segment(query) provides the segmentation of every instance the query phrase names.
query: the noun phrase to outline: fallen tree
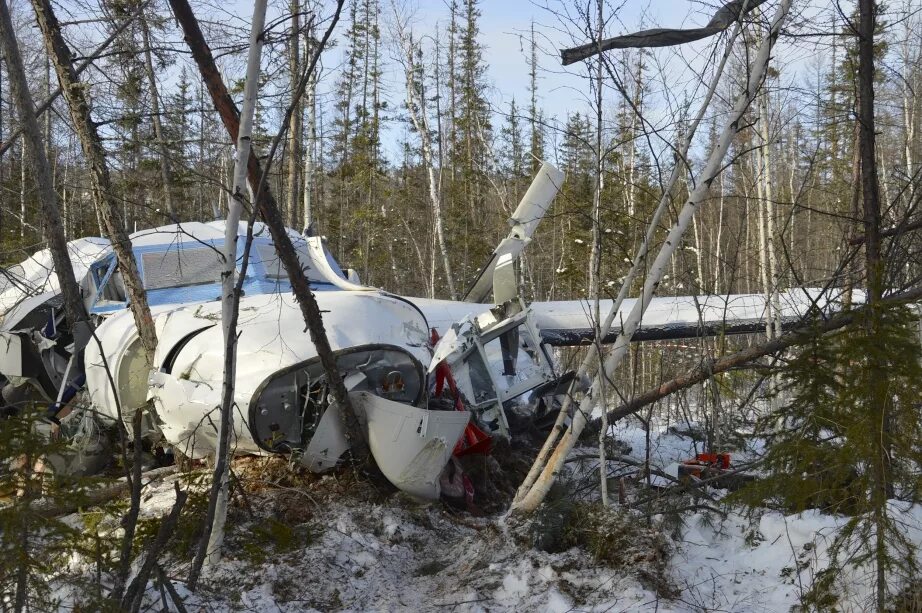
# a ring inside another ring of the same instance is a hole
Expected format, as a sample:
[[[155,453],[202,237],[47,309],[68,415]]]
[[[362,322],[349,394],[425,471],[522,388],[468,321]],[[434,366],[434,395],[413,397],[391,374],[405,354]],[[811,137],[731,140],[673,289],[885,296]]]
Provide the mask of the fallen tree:
[[[624,418],[665,397],[703,382],[718,374],[737,368],[746,367],[761,358],[776,354],[789,348],[803,344],[817,334],[825,334],[845,327],[851,324],[867,307],[859,307],[849,311],[840,313],[822,321],[814,321],[800,327],[777,339],[759,344],[719,358],[711,358],[703,360],[694,368],[639,395],[607,412],[609,422]],[[891,308],[922,299],[922,286],[883,298],[881,306]]]
[[[687,43],[706,38],[725,30],[734,23],[740,20],[767,0],[732,0],[716,11],[707,25],[700,28],[660,28],[645,30],[600,41],[595,41],[576,47],[561,50],[562,65],[568,65],[589,58],[596,54],[614,49],[663,47]]]
[[[744,89],[740,91],[725,125],[694,188],[690,193],[667,237],[650,267],[640,295],[623,323],[618,338],[593,381],[590,392],[583,398],[575,413],[570,428],[560,439],[549,456],[540,455],[528,474],[537,475],[529,487],[525,484],[520,488],[511,509],[512,513],[525,514],[533,512],[543,501],[560,471],[566,458],[587,423],[589,413],[602,395],[603,382],[613,373],[627,353],[627,349],[676,250],[695,213],[704,203],[710,191],[711,185],[723,169],[723,159],[729,149],[732,139],[742,128],[743,117],[760,89],[768,67],[771,51],[791,5],[791,0],[782,0],[768,31],[753,60]]]

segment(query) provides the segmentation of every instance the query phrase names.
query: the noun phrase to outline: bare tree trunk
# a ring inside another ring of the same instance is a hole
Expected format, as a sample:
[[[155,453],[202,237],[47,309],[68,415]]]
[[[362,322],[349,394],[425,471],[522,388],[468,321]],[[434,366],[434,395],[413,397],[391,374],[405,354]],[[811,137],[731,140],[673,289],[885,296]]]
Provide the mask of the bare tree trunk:
[[[771,282],[769,274],[769,259],[768,254],[769,246],[766,228],[766,212],[767,206],[766,191],[768,182],[766,175],[765,150],[766,144],[764,140],[755,150],[755,175],[757,199],[757,217],[759,250],[759,269],[762,292],[764,296],[767,313],[765,320],[765,334],[767,340],[772,340],[774,336],[771,295]]]
[[[71,223],[70,206],[69,202],[73,191],[68,184],[69,173],[71,166],[69,163],[64,166],[63,181],[63,187],[61,191],[62,209],[62,225],[65,241],[69,238],[71,232],[70,229]],[[73,148],[71,139],[69,136],[67,150],[68,158]]]
[[[31,0],[38,23],[43,35],[48,53],[52,60],[64,95],[67,102],[74,127],[81,141],[85,158],[90,170],[92,188],[99,212],[117,258],[128,298],[129,304],[148,363],[152,364],[157,341],[153,322],[138,268],[132,252],[130,240],[118,211],[118,202],[112,190],[105,154],[96,124],[92,119],[85,89],[81,84],[72,63],[73,55],[61,33],[60,27],[49,0]]]
[[[3,79],[2,70],[0,70],[0,142],[2,142],[4,137],[3,97]],[[3,222],[3,211],[5,208],[5,199],[1,193],[0,196],[0,235],[2,235],[4,229]],[[4,150],[0,147],[0,184],[2,184],[4,179],[3,164]]]
[[[405,30],[405,26],[395,9],[395,25],[402,49],[406,86],[406,104],[410,118],[420,138],[423,161],[427,171],[429,199],[441,258],[451,299],[457,301],[457,297],[443,225],[440,167],[436,169],[427,109],[424,84],[425,74],[415,60],[418,50],[411,33]],[[419,73],[420,82],[416,81]]]
[[[595,179],[591,216],[592,230],[592,243],[589,267],[589,295],[592,299],[592,319],[595,335],[593,351],[597,353],[601,362],[602,353],[601,318],[600,309],[602,246],[601,222],[602,194],[604,187],[604,153],[603,146],[604,112],[603,103],[603,59],[601,46],[604,36],[605,21],[604,16],[604,1],[596,0],[597,10],[596,36],[599,46],[599,54],[596,58],[595,85],[596,89],[595,104],[596,119],[595,152],[596,156]],[[598,439],[601,502],[604,506],[608,506],[607,467],[605,443],[608,432],[608,420],[603,420]],[[604,415],[605,407],[605,381],[602,381],[599,391]]]
[[[705,287],[704,264],[704,247],[697,219],[693,219],[692,227],[692,231],[694,239],[694,245],[696,269],[696,277],[694,287],[696,293],[706,291]]]
[[[144,56],[145,69],[151,98],[152,121],[156,143],[159,150],[161,176],[163,183],[163,189],[164,203],[171,219],[178,220],[172,194],[172,186],[171,167],[169,157],[169,151],[162,128],[161,113],[159,97],[159,90],[156,80],[156,75],[153,64],[151,45],[148,23],[142,14],[139,20],[141,28]]]
[[[325,333],[321,312],[307,280],[296,252],[287,233],[281,213],[273,195],[265,181],[265,174],[255,153],[251,149],[247,167],[249,185],[255,196],[256,204],[269,231],[292,286],[292,291],[298,303],[327,378],[331,386],[333,398],[342,410],[346,431],[346,436],[356,458],[361,462],[372,462],[364,431],[360,426],[339,373],[335,357]],[[179,24],[215,106],[230,136],[236,141],[239,133],[239,113],[224,84],[197,20],[187,0],[170,0],[170,5]],[[324,49],[341,12],[345,0],[338,0],[335,14],[307,69],[313,70],[320,52]]]
[[[20,238],[24,238],[26,223],[26,187],[27,147],[24,142],[20,150],[20,190],[19,194],[20,208]],[[49,176],[51,171],[49,167]]]
[[[773,337],[777,338],[781,333],[780,306],[778,293],[780,281],[775,244],[776,239],[775,222],[775,207],[772,183],[771,143],[769,129],[768,91],[763,91],[760,100],[759,110],[760,114],[759,126],[760,136],[763,147],[761,151],[761,157],[763,165],[761,178],[764,182],[763,191],[765,206],[766,228],[766,242],[768,261],[769,285],[767,289],[769,293],[770,317]]]
[[[712,152],[697,184],[682,209],[663,246],[652,264],[644,284],[642,293],[622,325],[622,331],[599,373],[595,378],[590,393],[584,397],[574,415],[572,423],[528,492],[512,505],[513,512],[527,513],[534,511],[541,503],[549,490],[572,448],[585,426],[588,415],[601,394],[602,379],[610,377],[626,354],[633,334],[637,329],[655,291],[659,286],[666,269],[696,211],[707,197],[712,183],[722,170],[723,159],[746,111],[756,96],[764,78],[770,57],[771,50],[790,7],[792,0],[782,0],[768,35],[761,45],[753,63],[745,90],[740,93],[731,112],[729,121],[722,132],[716,147]]]
[[[713,277],[713,285],[710,293],[716,294],[720,294],[720,274],[723,266],[722,257],[722,242],[721,238],[724,221],[725,197],[725,178],[722,173],[719,179],[719,208],[715,246],[714,267],[712,271]]]
[[[162,521],[155,537],[145,553],[144,560],[121,602],[122,610],[132,613],[137,613],[142,605],[144,593],[147,589],[148,580],[156,565],[160,554],[174,533],[182,510],[188,498],[188,492],[180,490],[179,483],[174,483],[176,499],[169,513]]]
[[[880,230],[881,218],[880,190],[878,178],[874,106],[875,97],[874,84],[875,72],[874,51],[877,4],[874,0],[859,0],[858,51],[859,144],[861,161],[861,179],[864,208],[865,255],[867,291],[866,303],[870,314],[867,320],[867,333],[872,337],[880,336],[880,314],[884,288],[884,264],[882,255]],[[886,610],[887,598],[887,571],[889,566],[887,501],[893,494],[891,467],[891,429],[889,407],[887,373],[874,359],[867,365],[872,371],[873,388],[869,390],[868,407],[872,412],[871,423],[879,424],[880,431],[876,438],[876,457],[868,458],[875,476],[875,483],[871,493],[871,516],[875,528],[874,543],[876,570],[876,609],[881,612]]]
[[[6,0],[0,0],[0,36],[13,99],[18,109],[27,152],[29,156],[42,210],[43,227],[45,238],[48,243],[64,300],[65,315],[72,328],[76,333],[76,323],[88,320],[67,248],[60,212],[58,196],[54,189],[51,169],[46,153],[24,69]]]
[[[220,561],[226,521],[231,453],[236,362],[237,319],[239,314],[240,293],[236,283],[237,245],[240,221],[245,205],[247,162],[250,156],[254,115],[257,101],[259,76],[267,0],[256,0],[254,4],[243,103],[237,142],[237,155],[234,166],[232,191],[228,206],[223,253],[224,267],[222,274],[222,323],[224,343],[224,365],[220,428],[208,508],[204,522],[204,532],[200,539],[189,577],[190,589],[195,590],[204,561],[213,566]]]
[[[294,108],[291,118],[291,123],[288,135],[287,168],[287,181],[288,217],[292,226],[296,226],[299,220],[298,211],[298,206],[302,198],[300,187],[299,175],[301,168],[302,106],[296,92],[301,65],[300,54],[300,36],[301,22],[300,17],[301,5],[300,0],[291,0],[290,8],[292,16],[291,31],[289,39],[289,69],[290,103]]]
[[[302,230],[307,230],[313,221],[313,213],[315,181],[315,158],[317,146],[317,114],[316,102],[317,70],[311,74],[306,94],[305,106],[308,114],[306,123],[307,133],[307,142],[304,157],[304,182]],[[307,43],[305,49],[307,54],[313,54],[314,36],[313,25],[306,34]]]
[[[912,82],[914,68],[916,72],[922,62],[922,46],[917,42],[913,43],[917,29],[922,23],[916,16],[909,14],[915,10],[906,7],[905,27],[901,49],[902,68],[904,72],[901,79],[902,107],[904,139],[904,171],[907,178],[913,176],[914,163],[913,148],[915,139],[917,120],[917,94]],[[913,202],[916,189],[916,182],[912,181],[908,187],[906,198],[907,203]]]

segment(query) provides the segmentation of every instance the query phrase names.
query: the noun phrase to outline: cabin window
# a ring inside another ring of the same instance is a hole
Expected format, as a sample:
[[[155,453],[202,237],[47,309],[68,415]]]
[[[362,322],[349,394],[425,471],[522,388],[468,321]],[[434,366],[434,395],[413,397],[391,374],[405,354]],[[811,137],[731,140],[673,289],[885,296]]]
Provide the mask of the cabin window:
[[[257,254],[265,269],[265,273],[268,278],[277,279],[287,279],[287,274],[272,244],[258,243],[255,246]]]
[[[144,285],[147,290],[181,287],[195,285],[220,283],[223,266],[222,256],[217,249],[206,247],[174,249],[161,252],[149,252],[141,254],[144,281]]]
[[[94,300],[94,306],[107,306],[111,304],[123,303],[127,301],[125,288],[118,270],[116,258],[113,254],[100,261],[93,264],[90,269],[96,289],[96,296]]]
[[[272,243],[254,243],[257,255],[265,270],[266,277],[272,279],[288,279],[288,275]],[[307,248],[305,243],[295,243],[295,247],[302,269],[305,273],[309,281],[315,281],[322,280],[311,270],[310,259],[307,253]]]

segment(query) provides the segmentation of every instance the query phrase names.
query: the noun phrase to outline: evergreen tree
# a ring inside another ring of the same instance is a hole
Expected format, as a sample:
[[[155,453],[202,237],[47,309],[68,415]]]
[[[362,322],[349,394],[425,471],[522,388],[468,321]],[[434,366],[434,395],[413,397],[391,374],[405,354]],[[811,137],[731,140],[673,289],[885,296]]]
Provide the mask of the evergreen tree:
[[[341,260],[358,267],[364,280],[370,282],[377,267],[372,261],[381,252],[373,247],[376,241],[384,240],[386,220],[379,205],[387,196],[383,179],[386,165],[381,150],[381,134],[382,112],[388,108],[381,95],[380,10],[378,0],[354,0],[350,5],[350,26],[346,34],[346,62],[336,90],[333,157],[338,161],[333,173],[338,180],[338,211],[325,217]]]
[[[532,21],[530,33],[529,62],[529,94],[530,98],[529,111],[530,140],[529,145],[530,160],[529,165],[533,175],[540,167],[540,161],[545,159],[545,142],[543,110],[538,105],[538,74],[537,45],[535,37],[534,21]]]
[[[88,487],[95,481],[68,472],[76,454],[68,445],[67,433],[61,437],[51,435],[55,427],[44,420],[44,409],[30,402],[18,404],[13,412],[0,418],[0,495],[8,498],[0,507],[0,600],[4,611],[53,610],[57,608],[54,582],[61,581],[80,595],[77,600],[89,609],[100,610],[104,605],[104,586],[100,584],[86,586],[78,576],[69,573],[68,562],[75,553],[95,562],[100,571],[112,570],[108,554],[115,544],[113,539],[100,537],[98,531],[90,540],[80,524],[75,525],[49,513],[49,509],[75,509],[86,504]],[[64,423],[64,430],[75,423]]]
[[[791,399],[760,420],[757,432],[764,436],[767,444],[763,466],[765,476],[737,493],[736,498],[756,506],[779,506],[787,512],[799,512],[814,508],[848,517],[843,529],[837,533],[831,548],[832,562],[807,595],[809,604],[829,609],[835,602],[835,578],[843,565],[876,567],[880,558],[889,583],[896,585],[914,577],[918,569],[915,549],[890,513],[888,497],[879,486],[883,478],[892,485],[891,497],[916,503],[922,480],[922,424],[919,419],[918,401],[922,394],[922,355],[917,334],[917,320],[908,309],[876,307],[855,312],[855,323],[842,330],[824,335],[815,334],[789,361],[783,371],[786,382],[781,394]],[[874,406],[880,368],[886,372],[886,408]],[[872,317],[876,319],[876,334],[867,326]],[[881,542],[886,548],[881,559],[876,547]],[[884,414],[889,424],[877,423]]]
[[[510,102],[506,122],[501,131],[501,136],[503,144],[501,170],[506,179],[514,184],[525,177],[524,169],[526,168],[523,138],[519,111],[514,98]]]
[[[490,182],[489,172],[490,160],[489,144],[492,140],[491,110],[486,97],[486,69],[483,58],[483,47],[479,39],[480,31],[479,21],[481,14],[477,0],[465,0],[461,14],[455,19],[456,5],[452,5],[452,39],[456,45],[457,59],[452,60],[451,67],[455,72],[449,79],[455,94],[449,161],[452,167],[451,200],[454,205],[449,225],[449,235],[460,239],[461,264],[459,273],[461,285],[465,285],[490,253],[503,217],[488,206],[487,193]]]

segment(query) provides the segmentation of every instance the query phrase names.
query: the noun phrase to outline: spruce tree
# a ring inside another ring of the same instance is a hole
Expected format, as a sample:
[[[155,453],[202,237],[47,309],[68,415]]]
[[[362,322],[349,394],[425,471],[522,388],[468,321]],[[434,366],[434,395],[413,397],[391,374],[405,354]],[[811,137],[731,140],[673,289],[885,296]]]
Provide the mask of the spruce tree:
[[[0,418],[0,497],[6,498],[0,505],[0,602],[4,611],[55,610],[60,606],[55,593],[56,582],[70,586],[80,602],[95,610],[102,606],[103,586],[98,583],[83,591],[77,588],[84,580],[70,572],[68,561],[76,554],[94,562],[99,569],[111,570],[107,555],[115,543],[107,537],[103,546],[98,534],[89,540],[81,525],[54,516],[48,509],[73,509],[86,505],[88,488],[99,480],[81,477],[72,470],[78,459],[69,444],[66,429],[76,427],[74,418],[64,424],[65,436],[52,436],[52,425],[45,421],[43,407],[30,402],[17,405],[16,414]]]
[[[922,351],[917,334],[918,319],[909,309],[876,307],[856,311],[853,325],[826,335],[815,334],[786,364],[781,395],[790,399],[758,422],[757,432],[766,438],[766,450],[762,465],[765,475],[736,494],[735,498],[758,507],[769,505],[792,513],[814,508],[848,518],[832,543],[830,568],[822,574],[807,596],[810,605],[831,606],[835,600],[833,580],[846,562],[850,567],[868,566],[885,574],[890,585],[913,578],[918,570],[915,549],[891,513],[892,499],[916,503],[922,479],[922,426],[917,405],[922,394]],[[876,407],[877,387],[883,382],[885,407]],[[891,485],[889,497],[880,485],[883,480]],[[880,415],[886,415],[888,424],[879,423]],[[887,374],[884,382],[879,381],[881,371]]]

